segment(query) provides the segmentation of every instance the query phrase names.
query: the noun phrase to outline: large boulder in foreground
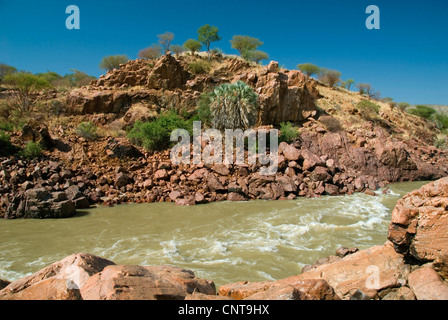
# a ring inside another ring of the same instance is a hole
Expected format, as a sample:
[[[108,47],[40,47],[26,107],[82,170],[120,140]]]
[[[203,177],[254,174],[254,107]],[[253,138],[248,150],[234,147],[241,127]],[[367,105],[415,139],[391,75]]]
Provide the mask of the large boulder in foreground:
[[[93,255],[80,253],[68,257],[62,260],[44,268],[37,272],[29,276],[20,279],[11,283],[7,287],[0,291],[0,300],[81,300],[80,290],[91,276],[101,271],[107,266],[115,264],[110,261]]]
[[[436,259],[440,256],[448,254],[448,177],[446,177],[426,185],[419,189],[408,194],[400,200],[398,202],[392,214],[392,222],[389,229],[388,239],[393,243],[397,251],[411,256],[421,261],[432,261]]]
[[[177,267],[169,266],[153,266],[149,267],[137,266],[109,266],[99,273],[91,277],[81,289],[81,294],[84,300],[184,300],[187,296],[195,292],[207,295],[215,295],[216,291],[214,283],[207,280],[197,278],[192,271],[182,269]]]

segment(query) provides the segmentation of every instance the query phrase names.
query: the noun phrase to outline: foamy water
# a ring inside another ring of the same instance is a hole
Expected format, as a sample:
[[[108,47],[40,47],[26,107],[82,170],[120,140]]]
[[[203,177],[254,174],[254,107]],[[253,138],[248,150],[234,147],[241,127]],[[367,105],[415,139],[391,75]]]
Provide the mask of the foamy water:
[[[125,205],[112,208],[101,207],[89,210],[72,219],[62,220],[30,220],[0,221],[0,278],[14,280],[36,271],[69,255],[80,252],[95,254],[109,259],[118,264],[157,265],[169,264],[193,270],[197,276],[213,280],[219,285],[240,281],[258,281],[279,279],[299,274],[304,265],[313,263],[320,258],[332,255],[339,246],[365,248],[385,243],[392,208],[402,195],[426,183],[393,184],[390,194],[378,193],[377,197],[360,194],[346,196],[309,199],[302,198],[292,201],[263,201],[232,203],[219,203],[190,207],[179,207],[172,204],[153,204]]]

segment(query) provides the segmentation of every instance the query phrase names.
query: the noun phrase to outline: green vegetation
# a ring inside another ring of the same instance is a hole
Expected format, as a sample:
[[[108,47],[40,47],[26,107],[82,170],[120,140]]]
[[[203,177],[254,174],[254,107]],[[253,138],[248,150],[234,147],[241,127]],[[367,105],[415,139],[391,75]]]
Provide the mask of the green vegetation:
[[[26,158],[32,159],[40,157],[42,154],[42,149],[41,145],[37,142],[30,141],[26,143],[25,147],[20,153]]]
[[[258,50],[254,50],[256,51],[252,51],[247,54],[247,59],[251,61],[253,61],[258,64],[261,61],[270,59],[268,54],[265,52]]]
[[[348,90],[350,90],[351,86],[355,84],[355,81],[352,79],[348,79],[344,81],[341,84],[341,86],[347,89]]]
[[[408,110],[407,112],[410,114],[415,115],[428,120],[431,119],[432,116],[437,113],[435,109],[422,105],[418,105],[413,108]]]
[[[298,132],[297,128],[293,126],[290,122],[286,122],[288,123],[282,123],[280,127],[280,131],[281,133],[279,139],[282,142],[290,143],[293,142],[300,137],[300,133]]]
[[[361,95],[365,95],[372,99],[376,99],[375,100],[379,99],[381,95],[379,91],[374,90],[373,88],[370,84],[364,83],[359,83],[357,86]]]
[[[170,51],[174,53],[175,55],[179,55],[183,53],[184,51],[185,53],[185,48],[183,46],[179,45],[171,45],[170,47]]]
[[[207,25],[205,25],[198,29],[198,39],[200,43],[204,45],[208,53],[208,56],[210,60],[210,47],[211,43],[221,40],[221,38],[219,35],[219,30],[217,27],[206,24]]]
[[[201,49],[202,45],[200,42],[194,39],[188,39],[183,45],[189,52],[190,50],[191,55],[193,55]]]
[[[370,101],[366,100],[362,100],[362,101],[358,103],[357,108],[362,118],[368,121],[373,121],[378,119],[378,117],[379,111],[381,107],[378,105]]]
[[[108,56],[104,57],[100,63],[99,68],[105,70],[110,71],[119,67],[122,64],[128,63],[129,59],[126,55],[114,55],[112,56]]]
[[[83,122],[78,125],[75,131],[75,133],[87,140],[94,140],[98,138],[97,129],[98,129],[96,125],[92,122],[91,121],[87,122]]]
[[[50,87],[50,84],[45,79],[35,75],[23,72],[6,75],[3,82],[15,90],[11,95],[12,102],[10,106],[13,110],[18,111],[20,115],[30,114],[33,109],[34,105],[34,95],[42,90]]]
[[[258,47],[262,46],[264,44],[259,39],[252,37],[244,35],[235,35],[230,41],[232,48],[237,50],[242,58],[249,60],[250,53],[258,49]]]
[[[168,111],[153,121],[147,122],[136,122],[128,134],[128,137],[131,142],[143,147],[149,151],[157,151],[166,149],[172,146],[174,144],[170,141],[171,133],[177,129],[184,129],[192,133],[192,124],[191,120],[186,120],[182,118],[174,111]]]
[[[397,104],[397,105],[400,110],[400,111],[404,112],[406,109],[410,107],[410,104],[406,102],[401,102]]]
[[[257,95],[249,85],[241,81],[231,84],[225,84],[218,86],[208,95],[204,96],[204,103],[210,108],[212,119],[212,123],[213,127],[219,130],[232,129],[247,129],[255,125],[258,114]]]
[[[140,58],[144,59],[148,59],[150,60],[159,58],[162,54],[160,45],[156,44],[154,44],[149,47],[146,48],[139,51],[138,56]]]
[[[313,76],[314,75],[318,75],[320,72],[320,68],[317,66],[311,63],[303,63],[305,64],[300,64],[296,67],[309,77]]]

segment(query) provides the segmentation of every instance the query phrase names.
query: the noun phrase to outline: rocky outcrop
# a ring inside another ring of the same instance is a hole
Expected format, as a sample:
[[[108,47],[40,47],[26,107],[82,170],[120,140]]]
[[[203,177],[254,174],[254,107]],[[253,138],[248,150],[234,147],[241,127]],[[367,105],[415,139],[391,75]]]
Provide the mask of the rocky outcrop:
[[[101,272],[91,277],[81,289],[81,295],[84,300],[184,300],[188,294],[198,293],[208,295],[215,295],[216,291],[214,283],[203,279],[196,278],[192,271],[170,266],[156,266],[152,267],[132,266],[108,266]]]
[[[433,261],[439,257],[448,254],[448,178],[444,178],[436,181],[406,195],[403,199],[399,200],[392,214],[392,224],[390,225],[388,238],[395,246],[397,250],[418,260],[423,261]]]
[[[148,110],[155,111],[171,108],[190,111],[196,110],[199,105],[200,94],[211,90],[219,84],[234,82],[241,80],[252,86],[259,97],[260,111],[258,115],[258,125],[265,125],[278,124],[288,121],[297,122],[316,115],[316,107],[314,101],[319,95],[314,82],[299,71],[280,71],[277,62],[272,62],[268,67],[251,66],[246,62],[237,59],[224,60],[220,62],[220,66],[210,75],[194,75],[187,72],[189,62],[183,57],[175,58],[168,53],[155,62],[150,62],[146,60],[133,60],[101,77],[86,88],[74,90],[68,94],[67,99],[68,110],[74,114],[114,113],[122,116],[135,105],[144,105]]]

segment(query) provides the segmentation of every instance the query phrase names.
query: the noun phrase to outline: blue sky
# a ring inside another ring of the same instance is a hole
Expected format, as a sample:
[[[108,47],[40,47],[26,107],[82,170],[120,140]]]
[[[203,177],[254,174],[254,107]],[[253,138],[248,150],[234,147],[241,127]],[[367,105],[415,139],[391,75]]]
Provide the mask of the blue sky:
[[[224,1],[177,1],[139,1],[135,0],[119,1],[70,0],[40,1],[12,1],[0,0],[0,61],[35,73],[49,70],[64,74],[75,68],[98,77],[104,72],[97,67],[101,59],[105,55],[125,54],[134,60],[139,50],[157,42],[157,35],[169,31],[175,34],[174,44],[181,44],[189,38],[197,38],[197,29],[207,23],[219,27],[222,40],[213,45],[228,53],[237,53],[231,47],[229,41],[235,34],[249,35],[260,39],[265,43],[260,49],[269,53],[270,57],[289,69],[293,69],[300,63],[311,62],[321,66],[341,71],[343,79],[352,78],[357,82],[369,83],[381,93],[383,97],[389,96],[400,102],[405,101],[415,104],[448,104],[448,0],[407,1],[389,0],[335,0],[305,1],[297,0],[263,1],[228,0]],[[365,27],[366,7],[373,4],[381,9],[381,30],[369,30]],[[73,4],[80,8],[81,30],[69,30],[65,28],[66,7]]]

